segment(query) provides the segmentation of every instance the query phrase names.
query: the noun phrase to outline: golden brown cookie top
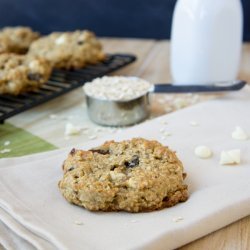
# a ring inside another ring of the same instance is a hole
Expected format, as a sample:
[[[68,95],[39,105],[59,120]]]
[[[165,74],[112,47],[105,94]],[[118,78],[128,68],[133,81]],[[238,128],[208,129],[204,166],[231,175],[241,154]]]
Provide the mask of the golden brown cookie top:
[[[0,94],[10,94],[17,95],[25,91],[32,90],[38,87],[46,81],[47,81],[51,73],[52,68],[48,62],[43,59],[29,56],[13,54],[14,53],[5,53],[0,55]]]
[[[32,42],[39,38],[39,33],[37,32],[32,31],[32,29],[28,27],[16,26],[18,27],[7,27],[0,30],[0,53],[4,53],[9,52],[21,54],[27,52],[27,51],[29,47]]]
[[[123,210],[135,212],[142,211],[153,210],[172,205],[176,203],[187,199],[187,187],[183,183],[184,176],[182,164],[173,151],[156,141],[151,141],[141,138],[133,138],[135,139],[118,142],[110,141],[105,143],[101,146],[87,151],[73,149],[68,156],[63,166],[64,172],[64,176],[59,186],[63,194],[69,201],[85,207],[91,210]],[[91,195],[99,197],[97,202]],[[75,191],[80,197],[73,195]],[[88,200],[85,199],[87,194]]]
[[[54,32],[37,40],[38,41],[33,42],[30,48],[29,53],[30,54],[45,58],[50,61],[53,66],[57,68],[67,68],[65,69],[74,68],[80,68],[86,65],[86,64],[99,62],[99,61],[104,59],[104,55],[102,51],[102,47],[100,42],[97,39],[94,33],[86,30],[79,30],[72,32]]]

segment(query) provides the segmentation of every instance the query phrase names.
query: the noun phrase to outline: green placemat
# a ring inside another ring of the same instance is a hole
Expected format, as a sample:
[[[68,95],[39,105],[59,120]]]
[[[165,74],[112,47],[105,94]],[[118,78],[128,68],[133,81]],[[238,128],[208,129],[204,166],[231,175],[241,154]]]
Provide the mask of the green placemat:
[[[18,128],[8,123],[4,123],[6,124],[0,124],[0,158],[21,156],[30,154],[42,152],[51,150],[56,149],[56,146],[55,146],[40,138],[20,128]]]

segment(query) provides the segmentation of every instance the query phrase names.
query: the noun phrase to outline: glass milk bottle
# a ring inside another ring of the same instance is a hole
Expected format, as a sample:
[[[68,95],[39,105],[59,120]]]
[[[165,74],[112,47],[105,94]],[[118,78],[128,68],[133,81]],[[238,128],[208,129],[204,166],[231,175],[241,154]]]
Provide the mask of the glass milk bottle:
[[[243,22],[242,6],[240,0],[178,0],[174,11],[171,35],[171,55],[170,62],[172,76],[175,83],[187,83],[200,84],[210,82],[226,81],[235,80],[237,77],[241,54]]]

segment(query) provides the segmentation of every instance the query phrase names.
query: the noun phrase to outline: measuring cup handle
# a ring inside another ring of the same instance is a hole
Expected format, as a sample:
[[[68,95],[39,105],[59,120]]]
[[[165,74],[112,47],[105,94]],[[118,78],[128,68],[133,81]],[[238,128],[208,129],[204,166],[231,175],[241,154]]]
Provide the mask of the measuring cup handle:
[[[236,91],[241,89],[245,86],[246,82],[245,81],[237,80],[239,81],[226,82],[206,84],[204,85],[196,85],[192,84],[188,85],[184,85],[162,84],[155,84],[152,92],[157,93],[184,93],[205,92],[215,92],[232,91]]]

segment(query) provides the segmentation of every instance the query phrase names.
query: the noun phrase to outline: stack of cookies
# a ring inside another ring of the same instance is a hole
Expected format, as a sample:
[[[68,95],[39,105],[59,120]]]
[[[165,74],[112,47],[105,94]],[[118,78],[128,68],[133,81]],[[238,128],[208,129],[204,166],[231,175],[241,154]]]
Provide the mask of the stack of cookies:
[[[74,69],[81,68],[88,64],[94,64],[104,59],[104,54],[100,43],[96,38],[94,33],[85,30],[83,31],[67,32],[63,33],[57,32],[49,34],[48,36],[40,37],[39,33],[33,31],[27,27],[10,27],[0,30],[0,94],[7,94],[18,95],[24,92],[37,89],[49,79],[53,68]]]

